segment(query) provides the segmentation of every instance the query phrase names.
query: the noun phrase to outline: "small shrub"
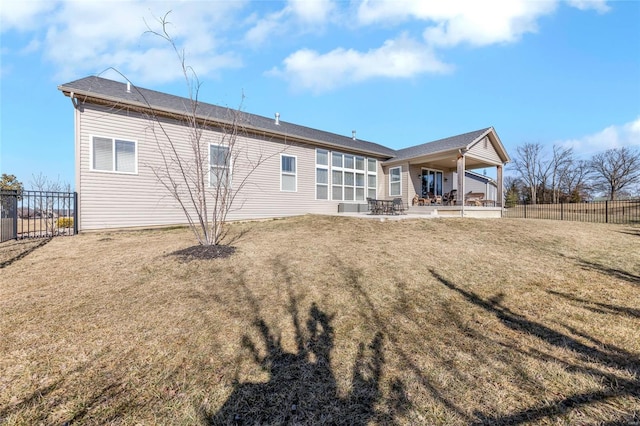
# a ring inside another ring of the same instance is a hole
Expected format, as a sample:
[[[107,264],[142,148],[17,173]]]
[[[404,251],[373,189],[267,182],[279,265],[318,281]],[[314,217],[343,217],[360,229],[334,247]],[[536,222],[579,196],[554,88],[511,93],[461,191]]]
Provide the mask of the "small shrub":
[[[56,223],[58,228],[69,228],[73,227],[73,218],[69,217],[62,217],[58,218]]]

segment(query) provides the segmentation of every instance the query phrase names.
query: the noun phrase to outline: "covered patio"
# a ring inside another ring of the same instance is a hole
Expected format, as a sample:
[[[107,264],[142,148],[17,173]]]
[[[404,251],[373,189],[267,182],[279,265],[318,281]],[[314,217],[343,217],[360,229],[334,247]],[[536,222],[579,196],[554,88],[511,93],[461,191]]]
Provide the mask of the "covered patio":
[[[432,142],[398,151],[398,156],[382,163],[389,178],[389,191],[391,196],[397,194],[398,186],[394,187],[394,182],[400,182],[399,189],[409,208],[408,212],[415,214],[427,214],[443,216],[482,217],[500,217],[503,204],[503,167],[510,159],[495,130],[491,127],[480,130]]]

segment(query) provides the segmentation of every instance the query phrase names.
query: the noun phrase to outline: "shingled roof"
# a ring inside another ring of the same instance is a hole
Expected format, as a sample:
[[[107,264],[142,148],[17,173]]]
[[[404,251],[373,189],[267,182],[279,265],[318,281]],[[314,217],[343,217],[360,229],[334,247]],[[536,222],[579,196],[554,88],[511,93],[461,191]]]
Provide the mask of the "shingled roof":
[[[91,76],[58,86],[58,89],[68,96],[73,92],[81,101],[83,97],[95,98],[114,103],[152,109],[173,114],[183,115],[188,113],[191,104],[189,99],[148,89],[132,86],[130,91],[127,91],[127,84],[99,77]],[[379,144],[319,130],[282,121],[277,126],[274,119],[252,114],[241,112],[240,121],[243,127],[291,138],[296,138],[325,145],[335,146],[348,150],[373,154],[383,158],[395,157],[396,151]],[[198,103],[198,117],[216,122],[224,123],[229,121],[231,109],[202,102]]]
[[[394,150],[375,143],[282,121],[277,126],[274,119],[240,111],[240,122],[243,127],[256,131],[317,144],[322,146],[333,147],[349,151],[364,153],[376,156],[384,161],[393,162],[444,152],[466,148],[473,142],[487,134],[492,128],[486,128],[398,150]],[[57,87],[67,96],[73,96],[81,101],[86,100],[90,102],[99,100],[108,104],[137,107],[180,116],[188,114],[191,104],[190,99],[148,89],[133,86],[127,91],[127,84],[95,76],[89,76]],[[200,118],[220,123],[229,123],[234,110],[230,108],[199,102],[197,115]]]
[[[403,149],[395,151],[395,156],[390,160],[396,162],[394,161],[409,159],[437,153],[456,150],[466,148],[473,142],[486,134],[492,127],[482,129],[442,139]]]

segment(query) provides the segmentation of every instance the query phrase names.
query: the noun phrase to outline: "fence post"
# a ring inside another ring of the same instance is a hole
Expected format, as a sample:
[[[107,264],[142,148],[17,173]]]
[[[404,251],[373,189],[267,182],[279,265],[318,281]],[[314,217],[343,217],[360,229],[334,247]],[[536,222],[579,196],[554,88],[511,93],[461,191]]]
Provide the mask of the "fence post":
[[[562,221],[564,219],[563,208],[563,203],[561,202],[560,204],[561,216],[560,220]]]
[[[13,200],[14,204],[13,205],[14,209],[13,220],[13,239],[18,239],[18,200],[19,194],[16,190],[16,194]]]
[[[73,208],[74,212],[73,217],[74,235],[78,235],[78,193],[74,191],[74,197]]]
[[[524,207],[524,217],[526,220],[527,216],[527,205],[525,202]]]
[[[609,223],[608,217],[609,215],[609,204],[608,200],[606,201],[605,202],[605,223]]]

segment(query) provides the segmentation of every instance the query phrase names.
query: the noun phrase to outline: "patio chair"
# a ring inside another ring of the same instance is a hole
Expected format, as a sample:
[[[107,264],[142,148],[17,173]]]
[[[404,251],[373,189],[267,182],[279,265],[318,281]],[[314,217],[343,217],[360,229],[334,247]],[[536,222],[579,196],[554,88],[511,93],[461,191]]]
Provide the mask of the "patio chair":
[[[443,204],[446,205],[455,205],[455,202],[457,198],[457,190],[454,189],[444,195],[443,198]]]
[[[392,213],[395,214],[405,214],[404,204],[403,203],[402,198],[395,198],[393,199],[392,208]]]
[[[375,215],[383,213],[380,205],[376,200],[369,197],[367,198],[368,206],[368,210],[371,212],[369,213]]]

